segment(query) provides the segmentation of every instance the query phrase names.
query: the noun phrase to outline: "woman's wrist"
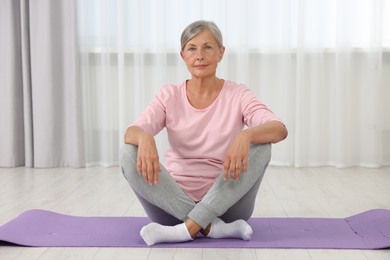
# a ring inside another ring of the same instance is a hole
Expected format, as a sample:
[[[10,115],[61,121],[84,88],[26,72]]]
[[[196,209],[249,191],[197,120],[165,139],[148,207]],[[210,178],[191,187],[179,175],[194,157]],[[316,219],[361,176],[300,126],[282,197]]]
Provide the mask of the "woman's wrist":
[[[249,127],[248,129],[242,130],[240,133],[240,135],[250,143],[254,142],[253,141],[253,132]]]

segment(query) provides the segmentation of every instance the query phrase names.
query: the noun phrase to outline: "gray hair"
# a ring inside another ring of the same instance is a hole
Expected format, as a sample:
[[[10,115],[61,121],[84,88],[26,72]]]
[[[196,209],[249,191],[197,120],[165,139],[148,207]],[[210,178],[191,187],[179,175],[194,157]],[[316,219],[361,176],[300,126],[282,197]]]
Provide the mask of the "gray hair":
[[[215,38],[219,47],[219,48],[223,47],[223,43],[222,36],[221,32],[215,23],[211,21],[200,20],[195,22],[194,22],[187,26],[182,33],[181,38],[181,50],[184,50],[185,45],[193,38],[200,33],[206,30],[208,30]]]

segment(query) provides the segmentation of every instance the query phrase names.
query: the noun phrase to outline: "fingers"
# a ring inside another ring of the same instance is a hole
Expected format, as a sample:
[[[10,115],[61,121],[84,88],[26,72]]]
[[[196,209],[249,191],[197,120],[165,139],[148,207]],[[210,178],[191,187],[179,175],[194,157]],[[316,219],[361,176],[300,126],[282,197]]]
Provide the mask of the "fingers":
[[[228,158],[224,163],[224,180],[227,180],[229,176],[229,172],[230,173],[230,177],[234,180],[238,180],[240,178],[241,174],[244,174],[247,170],[247,159],[246,157],[242,157],[244,158],[234,159]]]
[[[147,162],[146,163],[142,163],[142,167],[141,168],[142,170],[140,174],[141,175],[144,177],[145,181],[149,183],[151,185],[157,184],[158,182],[160,172],[159,163]]]
[[[240,178],[241,168],[241,162],[239,161],[235,161],[237,162],[232,161],[230,165],[230,174],[232,179],[234,180],[238,180]]]
[[[138,174],[143,176],[144,180],[150,184],[151,185],[157,184],[159,179],[160,170],[159,163],[158,159],[152,160],[148,159],[144,159],[140,157],[137,160],[137,168]]]
[[[160,171],[159,161],[157,160],[158,161],[154,161],[154,167],[153,165],[154,172],[153,183],[156,184],[158,183],[159,177],[161,170]]]
[[[227,180],[228,179],[228,175],[230,163],[230,161],[226,160],[223,165],[224,167],[224,172],[223,176],[224,180]]]

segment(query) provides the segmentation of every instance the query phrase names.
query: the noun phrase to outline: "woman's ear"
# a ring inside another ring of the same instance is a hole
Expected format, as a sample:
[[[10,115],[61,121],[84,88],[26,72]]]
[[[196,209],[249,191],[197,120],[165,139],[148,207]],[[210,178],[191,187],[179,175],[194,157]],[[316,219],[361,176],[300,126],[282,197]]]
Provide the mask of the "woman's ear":
[[[180,55],[183,60],[184,60],[184,56],[183,51],[180,51]]]
[[[224,55],[225,49],[224,45],[223,48],[222,46],[219,50],[220,52],[219,56],[218,61],[221,61]]]

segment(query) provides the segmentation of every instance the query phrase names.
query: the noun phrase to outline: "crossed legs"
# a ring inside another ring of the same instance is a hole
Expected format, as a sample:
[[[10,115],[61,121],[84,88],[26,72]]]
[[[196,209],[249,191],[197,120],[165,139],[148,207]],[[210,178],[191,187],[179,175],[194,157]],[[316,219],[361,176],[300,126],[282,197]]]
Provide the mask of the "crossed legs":
[[[161,164],[160,166],[161,172],[158,185],[149,186],[137,172],[136,166],[137,154],[137,146],[127,144],[122,147],[120,153],[120,161],[123,173],[132,188],[139,199],[147,214],[153,222],[142,229],[141,234],[147,244],[151,245],[155,243],[188,241],[192,239],[200,232],[205,235],[214,238],[232,237],[248,240],[252,234],[252,230],[245,220],[249,219],[253,211],[256,195],[266,168],[270,159],[271,149],[271,144],[252,145],[249,156],[247,172],[237,181],[229,179],[225,181],[221,175],[203,199],[198,204],[191,200],[183,191]]]

